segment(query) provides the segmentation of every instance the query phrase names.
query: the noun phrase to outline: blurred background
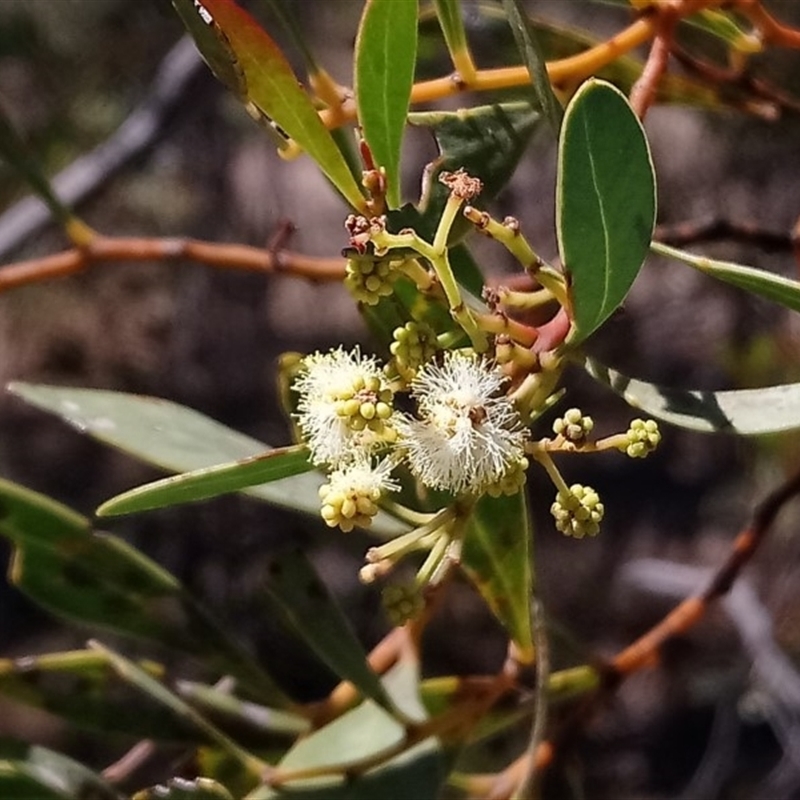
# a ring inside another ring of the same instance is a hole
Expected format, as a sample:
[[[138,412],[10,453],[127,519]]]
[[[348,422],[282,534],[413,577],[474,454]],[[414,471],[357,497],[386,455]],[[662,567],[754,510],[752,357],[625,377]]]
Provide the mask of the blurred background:
[[[268,139],[195,57],[168,2],[133,0],[1,0],[0,5],[0,101],[52,176],[68,169],[72,187],[101,174],[77,209],[96,230],[115,235],[184,236],[265,246],[283,219],[295,225],[291,249],[322,256],[336,255],[345,244],[344,207],[308,158],[283,163]],[[289,430],[276,401],[275,368],[279,354],[360,342],[369,347],[368,332],[343,287],[217,270],[191,263],[100,265],[85,274],[0,295],[0,378],[148,393],[183,403],[273,445],[288,442]],[[629,798],[800,798],[800,508],[788,509],[742,580],[743,590],[690,634],[670,644],[661,667],[634,677],[567,748],[547,790],[558,796]],[[598,488],[608,510],[602,533],[595,541],[568,541],[554,530],[548,514],[553,488],[535,469],[528,479],[537,528],[535,550],[539,592],[552,623],[555,667],[615,652],[657,621],[677,599],[703,584],[704,570],[718,566],[757,501],[800,463],[800,437],[790,434],[753,441],[688,433],[664,426],[663,448],[644,463],[606,455],[564,464],[565,475]],[[355,576],[369,539],[359,534],[335,535],[315,521],[235,497],[148,514],[110,526],[178,576],[258,654],[280,652],[287,688],[308,699],[325,693],[334,679],[300,652],[252,603],[270,549],[293,540],[307,548],[369,647],[388,630],[376,590],[359,585]],[[751,113],[670,106],[653,108],[646,120],[659,182],[659,224],[724,220],[776,235],[770,247],[724,238],[697,245],[707,254],[799,277],[788,241],[800,213],[800,126],[797,111]],[[754,387],[800,380],[799,316],[703,277],[688,268],[654,259],[647,263],[626,305],[591,344],[592,353],[627,374],[666,384],[703,389]],[[88,515],[103,500],[158,473],[87,439],[9,396],[0,396],[0,475],[46,493]],[[429,673],[497,670],[506,652],[503,634],[465,583],[435,620],[428,643]],[[496,216],[516,215],[533,245],[546,257],[554,257],[554,144],[540,135],[528,150],[512,182],[491,207]],[[356,0],[288,1],[322,62],[337,80],[351,85],[352,49],[362,4]],[[0,256],[5,264],[65,248],[61,231],[39,219],[16,172],[0,166]],[[81,645],[88,633],[59,625],[8,587],[0,588],[0,655],[13,656]],[[0,701],[0,732],[69,748],[99,764],[124,750],[125,742],[96,751],[89,736],[66,735],[55,719]],[[620,29],[630,17],[625,7],[574,0],[527,3],[538,16],[602,37]],[[567,402],[593,415],[600,435],[623,430],[635,413],[584,375],[570,373]],[[485,4],[464,3],[479,65],[516,62],[506,30],[480,13]],[[753,58],[752,72],[800,98],[800,53],[776,52]],[[422,167],[437,154],[431,137],[417,130],[406,141],[405,193],[414,200]],[[513,268],[504,251],[482,240],[475,248],[487,273],[499,280]],[[767,2],[776,17],[800,25],[800,3]],[[449,70],[440,53],[422,66],[438,75]],[[519,744],[501,740],[494,755],[506,760]],[[133,155],[106,163],[108,149]],[[268,20],[268,2],[249,5]],[[273,22],[276,38],[293,52]]]

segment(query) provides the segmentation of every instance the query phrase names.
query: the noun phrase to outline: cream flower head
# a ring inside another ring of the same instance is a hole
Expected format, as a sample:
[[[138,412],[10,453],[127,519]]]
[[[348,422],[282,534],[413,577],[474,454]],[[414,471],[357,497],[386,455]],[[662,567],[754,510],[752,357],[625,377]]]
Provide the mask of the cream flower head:
[[[300,395],[296,419],[309,448],[313,463],[336,468],[361,456],[368,456],[396,439],[396,432],[392,426],[393,408],[393,394],[378,363],[373,357],[363,357],[358,347],[348,352],[341,347],[324,354],[318,352],[303,358],[303,370],[292,386]]]
[[[447,490],[455,494],[469,493],[480,494],[503,479],[510,470],[517,469],[524,458],[524,446],[527,434],[512,402],[501,391],[505,378],[498,367],[478,356],[457,351],[447,351],[440,365],[430,361],[420,369],[411,385],[411,392],[418,404],[419,419],[406,417],[397,422],[400,441],[412,472],[428,487]]]

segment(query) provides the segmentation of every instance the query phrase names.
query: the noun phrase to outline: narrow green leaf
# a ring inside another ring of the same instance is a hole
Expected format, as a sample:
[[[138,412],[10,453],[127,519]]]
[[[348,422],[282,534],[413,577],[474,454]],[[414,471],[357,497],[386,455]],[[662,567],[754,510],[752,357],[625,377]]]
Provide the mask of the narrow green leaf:
[[[763,39],[754,32],[746,29],[742,25],[731,12],[708,9],[704,9],[683,19],[683,23],[700,29],[716,37],[732,48],[742,53],[751,54],[762,52],[764,48]]]
[[[276,800],[288,794],[294,800],[374,800],[378,798],[437,798],[446,775],[445,755],[438,741],[433,737],[407,749],[402,748],[407,735],[405,727],[375,703],[369,700],[310,735],[298,741],[279,764],[278,770],[298,770],[328,768],[333,774],[329,776],[292,781],[278,791],[265,786],[250,793],[244,800]],[[421,721],[426,717],[418,696],[417,665],[404,660],[389,671],[383,680],[386,689],[409,716]],[[379,766],[366,772],[351,770],[350,766],[363,759],[379,757],[383,753],[388,754]],[[403,751],[392,758],[394,747]]]
[[[94,800],[125,800],[124,795],[105,781],[98,775],[74,760],[41,746],[28,744],[5,738],[0,740],[0,797],[10,800],[80,800],[85,797]]]
[[[624,375],[588,357],[583,364],[584,369],[595,379],[608,386],[631,406],[655,417],[681,427],[707,433],[721,432],[742,435],[757,435],[778,433],[800,429],[800,383],[782,385],[758,389],[718,391],[681,389],[659,386]]]
[[[75,216],[59,199],[42,171],[38,162],[18,133],[4,109],[0,105],[0,156],[8,162],[10,166],[17,170],[30,187],[47,206],[55,219],[65,228],[76,227],[83,224]]]
[[[564,112],[560,103],[554,93],[548,75],[544,54],[538,40],[536,32],[520,4],[519,0],[503,0],[503,7],[506,13],[519,50],[530,75],[534,90],[544,116],[548,121],[555,135],[558,136]]]
[[[164,710],[161,706],[144,701],[119,680],[102,655],[88,650],[80,650],[11,659],[0,659],[0,693],[19,702],[48,712],[64,719],[79,729],[162,741],[200,743],[206,741],[194,728]]]
[[[200,54],[217,79],[239,98],[244,101],[247,97],[247,80],[235,54],[222,30],[213,21],[210,15],[205,15],[195,0],[172,0],[172,5],[192,38]]]
[[[220,42],[216,57],[223,57],[226,52],[232,53],[235,61],[222,80],[228,83],[236,72],[240,88],[244,87],[246,99],[272,120],[314,159],[328,178],[354,208],[364,211],[364,197],[345,160],[319,116],[309,96],[300,85],[288,62],[278,46],[251,16],[231,0],[191,0],[194,12]],[[195,34],[197,25],[189,26],[189,32]]]
[[[117,537],[93,532],[87,519],[48,498],[7,481],[0,481],[0,535],[5,536],[14,547],[10,568],[10,580],[36,602],[53,613],[81,623],[103,627],[124,635],[138,637],[193,655],[221,673],[234,675],[268,705],[286,708],[290,703],[274,682],[208,615],[173,576]]]
[[[229,428],[191,409],[160,398],[109,391],[19,383],[12,383],[7,390],[40,409],[56,415],[82,433],[120,449],[131,456],[168,471],[182,473],[263,454],[268,445]],[[246,494],[275,505],[307,513],[317,517],[319,513],[318,490],[324,479],[316,473],[306,473],[245,490]],[[381,511],[372,524],[380,535],[393,536],[408,529]]]
[[[607,82],[591,79],[581,86],[568,106],[563,123],[559,145],[556,209],[557,236],[560,256],[570,278],[573,322],[572,343],[583,341],[605,321],[624,300],[643,263],[651,241],[656,212],[655,179],[648,144],[642,126],[622,93]]]
[[[691,266],[707,275],[780,304],[795,311],[800,311],[800,282],[762,270],[729,262],[715,260],[700,256],[653,241],[651,245],[652,251],[660,255],[673,258]]]
[[[258,741],[262,748],[270,738],[293,739],[308,732],[310,725],[308,720],[292,712],[271,708],[242,699],[227,689],[191,681],[178,680],[175,684],[176,692],[194,707],[199,709],[205,717],[227,732],[232,729],[236,729],[236,736],[231,736],[241,743],[245,739]]]
[[[531,607],[532,579],[531,551],[532,527],[524,491],[510,497],[493,498],[487,495],[481,498],[474,509],[464,541],[461,566],[476,586],[519,650],[519,656],[523,661],[533,659]]]
[[[283,552],[273,560],[268,571],[265,587],[270,608],[276,616],[305,642],[336,675],[353,683],[362,693],[390,712],[394,712],[394,706],[378,677],[368,665],[365,652],[345,616],[302,552],[294,549]]]
[[[287,6],[284,0],[266,0],[274,16],[281,25],[294,46],[303,58],[309,75],[319,74],[323,71],[315,56],[311,47],[295,14]],[[301,9],[297,9],[297,13],[302,13]]]
[[[466,52],[468,48],[468,44],[461,12],[461,5],[459,0],[434,0],[434,8],[450,55]]]
[[[387,201],[392,208],[400,205],[400,160],[402,141],[413,83],[417,48],[417,24],[418,0],[368,0],[363,12],[356,42],[354,87],[360,124],[366,141],[377,165],[385,168],[387,180]]]
[[[95,512],[98,517],[116,516],[204,500],[245,489],[255,485],[261,485],[310,471],[313,467],[308,458],[308,450],[303,444],[270,450],[266,453],[169,477],[140,486],[118,495],[104,502]]]
[[[162,684],[149,675],[132,661],[96,641],[91,641],[89,646],[106,657],[109,663],[119,676],[143,693],[160,703],[177,715],[181,716],[194,725],[230,756],[237,759],[244,770],[256,776],[262,774],[266,764],[242,748],[208,721],[196,710]]]
[[[138,792],[133,796],[132,800],[235,800],[226,788],[214,780],[207,778],[197,778],[193,780],[189,780],[182,778],[172,778],[164,785],[160,785]]]

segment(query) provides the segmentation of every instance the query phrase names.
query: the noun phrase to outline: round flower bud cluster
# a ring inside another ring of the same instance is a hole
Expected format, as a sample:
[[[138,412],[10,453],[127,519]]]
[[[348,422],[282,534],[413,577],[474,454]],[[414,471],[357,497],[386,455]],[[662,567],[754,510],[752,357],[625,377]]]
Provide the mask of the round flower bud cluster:
[[[493,497],[499,497],[503,495],[513,495],[519,492],[524,486],[526,482],[529,463],[528,459],[523,456],[519,460],[509,467],[507,471],[499,480],[492,484],[488,485],[486,490],[489,495]]]
[[[574,444],[579,444],[583,443],[594,428],[594,423],[591,417],[583,415],[580,409],[576,408],[571,408],[561,417],[553,422],[553,431],[568,441]]]
[[[424,600],[421,593],[416,585],[412,584],[392,584],[385,587],[382,593],[382,603],[390,622],[395,626],[400,626],[419,615],[424,608]]]
[[[393,285],[400,273],[392,267],[391,263],[388,259],[376,260],[368,258],[352,258],[347,261],[346,270],[345,285],[356,300],[371,306],[377,305],[383,297],[387,297],[393,293]]]
[[[379,509],[378,502],[385,490],[398,490],[398,485],[388,477],[393,467],[385,461],[374,467],[368,460],[360,460],[331,473],[327,483],[320,487],[319,492],[321,503],[321,516],[329,527],[338,527],[345,532],[349,532],[355,527],[368,527]]]
[[[378,435],[386,434],[387,424],[393,413],[393,391],[384,384],[384,378],[374,375],[356,375],[348,387],[342,387],[333,404],[338,416],[346,421],[347,425],[354,431],[362,431],[366,429]]]
[[[656,421],[651,419],[647,420],[635,419],[631,423],[626,435],[626,442],[618,448],[632,458],[644,458],[656,449],[661,440],[661,434]]]
[[[394,340],[390,346],[390,351],[394,357],[399,368],[403,370],[416,370],[435,355],[438,345],[435,331],[428,325],[422,322],[409,321],[403,326],[396,328],[393,333]]]
[[[582,539],[585,535],[594,536],[599,532],[599,525],[604,515],[604,507],[596,491],[590,487],[579,484],[573,484],[566,495],[562,490],[558,492],[555,502],[551,505],[551,513],[555,519],[557,529],[566,535]]]

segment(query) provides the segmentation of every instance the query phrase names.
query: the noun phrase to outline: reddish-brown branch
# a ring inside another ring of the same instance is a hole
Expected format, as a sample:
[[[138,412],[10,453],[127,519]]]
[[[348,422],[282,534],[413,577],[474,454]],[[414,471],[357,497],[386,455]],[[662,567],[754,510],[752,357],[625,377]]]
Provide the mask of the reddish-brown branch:
[[[633,109],[639,119],[643,120],[649,108],[655,101],[657,96],[659,83],[666,72],[668,66],[674,31],[679,17],[665,9],[659,16],[658,25],[658,32],[651,44],[650,51],[642,73],[633,86],[630,95],[630,102]]]
[[[674,43],[670,52],[686,70],[696,75],[708,84],[724,84],[742,92],[745,97],[738,99],[733,92],[727,102],[770,121],[775,121],[782,110],[800,111],[800,102],[793,96],[781,91],[764,80],[760,79],[737,67],[729,68],[701,60]]]
[[[789,48],[800,49],[800,31],[786,26],[779,22],[767,12],[760,0],[735,0],[732,4],[734,8],[748,18],[758,30],[762,40],[766,43]]]
[[[0,269],[0,292],[80,272],[92,266],[105,262],[138,261],[192,261],[223,269],[232,269],[270,273],[282,272],[317,281],[342,281],[345,275],[344,261],[340,258],[318,258],[286,250],[271,250],[238,244],[222,244],[182,238],[129,238],[97,236],[84,248],[76,248],[48,256],[8,265]]]
[[[727,592],[766,536],[776,517],[785,504],[800,492],[800,472],[766,498],[756,510],[752,525],[740,533],[734,541],[730,554],[704,591],[683,601],[658,624],[639,639],[614,657],[610,663],[610,681],[612,685],[640,668],[657,663],[660,651],[666,641],[675,636],[685,633],[701,619],[709,606]]]
[[[676,246],[682,246],[704,242],[726,240],[752,244],[771,251],[788,251],[793,248],[794,238],[793,233],[771,231],[760,227],[754,223],[714,218],[691,220],[673,224],[662,224],[657,226],[654,235],[656,241]]]
[[[658,663],[660,650],[670,638],[683,634],[702,619],[708,607],[728,592],[769,531],[776,517],[788,501],[800,494],[800,471],[770,495],[757,507],[751,526],[740,533],[735,539],[728,557],[715,574],[704,591],[683,601],[654,627],[600,668],[606,675],[599,692],[580,705],[561,728],[555,738],[541,744],[535,752],[536,770],[547,768],[552,762],[559,747],[587,718],[606,694],[616,689],[622,681],[638,670]],[[508,800],[529,768],[527,753],[499,774],[470,776],[468,783],[472,794],[490,800]]]

